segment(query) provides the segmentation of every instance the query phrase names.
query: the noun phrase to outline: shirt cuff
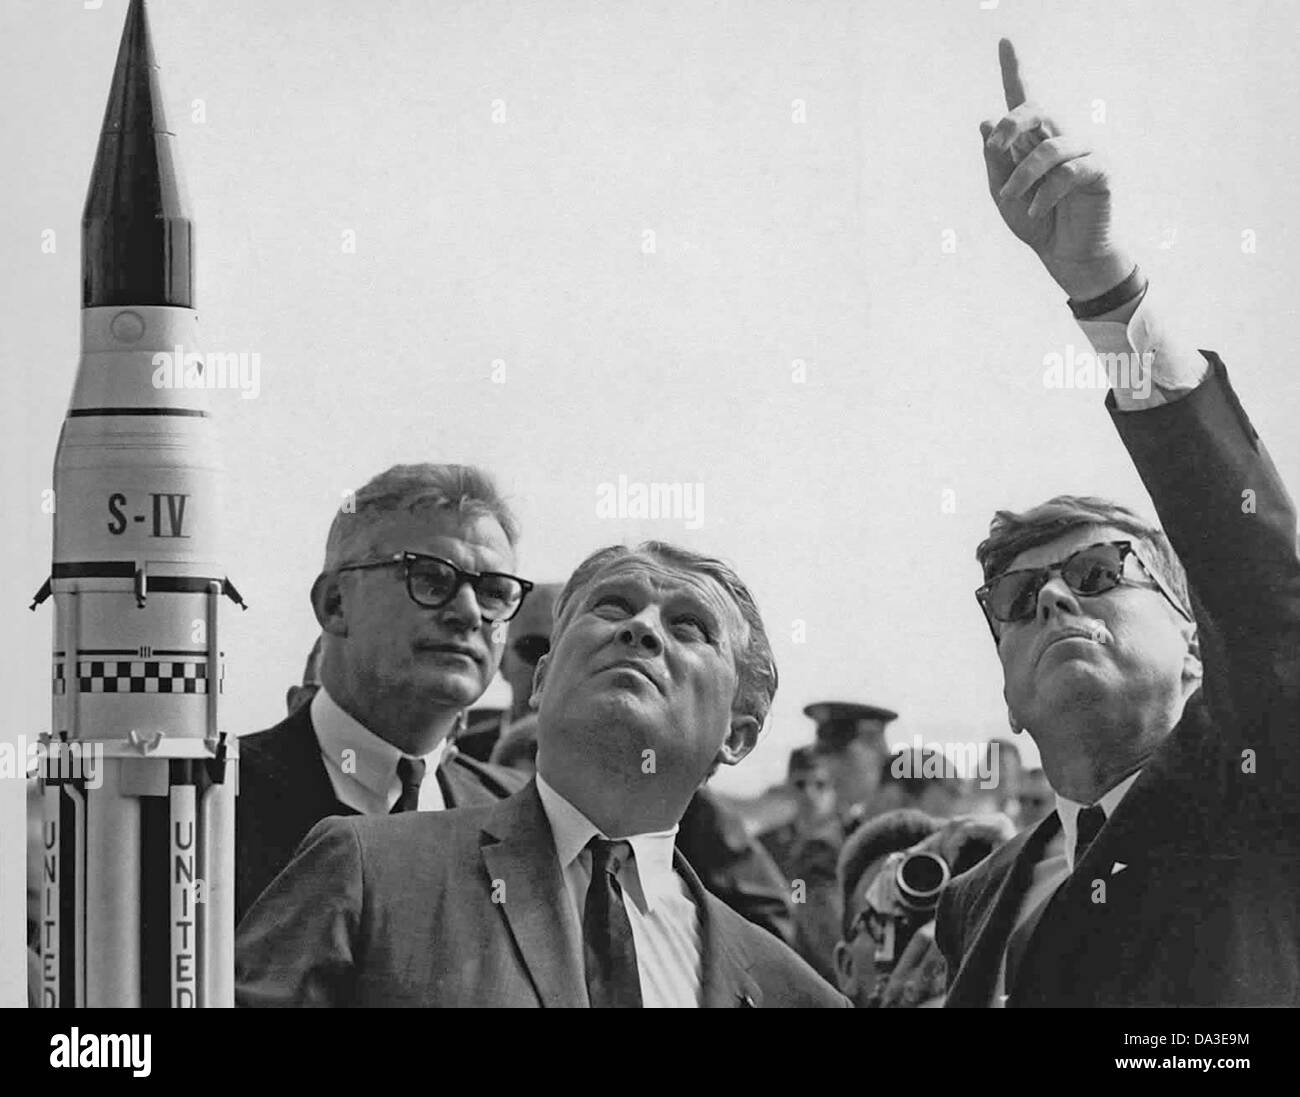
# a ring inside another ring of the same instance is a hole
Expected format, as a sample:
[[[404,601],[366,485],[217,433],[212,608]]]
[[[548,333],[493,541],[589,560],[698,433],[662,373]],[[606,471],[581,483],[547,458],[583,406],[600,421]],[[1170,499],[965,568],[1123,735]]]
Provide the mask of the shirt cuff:
[[[1143,296],[1096,318],[1077,321],[1099,357],[1099,364],[1108,370],[1118,410],[1137,411],[1176,401],[1200,386],[1209,372],[1208,364],[1202,356],[1171,338],[1161,327],[1158,317],[1158,298],[1153,307],[1152,290],[1149,286]]]

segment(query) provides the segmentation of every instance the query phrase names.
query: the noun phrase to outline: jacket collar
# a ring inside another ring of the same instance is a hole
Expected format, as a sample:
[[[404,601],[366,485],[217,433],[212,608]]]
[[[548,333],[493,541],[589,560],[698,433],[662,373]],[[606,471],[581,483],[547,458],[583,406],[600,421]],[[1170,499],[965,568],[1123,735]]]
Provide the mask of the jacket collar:
[[[578,1007],[589,1005],[582,959],[581,927],[572,916],[551,828],[533,779],[524,789],[494,806],[482,831],[481,855],[494,887],[501,883],[501,910],[543,1006]],[[725,923],[735,916],[707,892],[679,852],[674,851],[674,867],[686,883],[699,919],[701,947],[701,1006],[761,1005],[761,990],[748,973],[753,962],[738,935]]]
[[[996,889],[995,895],[974,935],[948,992],[950,1003],[987,1005],[992,997],[1003,953],[1035,866],[1041,858],[1048,844],[1061,828],[1060,816],[1054,810],[1033,828],[1019,835],[991,855],[982,870],[987,873],[988,887]]]

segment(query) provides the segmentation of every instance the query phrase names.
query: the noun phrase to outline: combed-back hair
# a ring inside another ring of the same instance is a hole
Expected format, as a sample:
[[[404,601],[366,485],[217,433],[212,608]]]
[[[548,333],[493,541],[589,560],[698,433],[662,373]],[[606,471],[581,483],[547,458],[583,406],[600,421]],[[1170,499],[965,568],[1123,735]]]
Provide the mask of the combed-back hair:
[[[518,540],[518,523],[489,474],[471,465],[422,463],[396,465],[375,476],[351,496],[335,515],[328,534],[324,570],[329,571],[344,564],[360,562],[373,548],[373,533],[387,516],[401,512],[410,513],[422,507],[433,507],[457,514],[464,520],[490,516],[499,523],[512,548]]]

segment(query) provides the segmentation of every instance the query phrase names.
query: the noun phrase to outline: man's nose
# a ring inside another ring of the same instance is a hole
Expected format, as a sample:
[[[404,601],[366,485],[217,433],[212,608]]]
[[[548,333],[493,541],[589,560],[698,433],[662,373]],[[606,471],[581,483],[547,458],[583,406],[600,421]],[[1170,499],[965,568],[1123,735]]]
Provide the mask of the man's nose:
[[[445,623],[458,627],[466,631],[473,631],[482,625],[482,617],[475,592],[469,582],[463,582],[451,600],[437,611]]]
[[[622,642],[639,649],[646,654],[657,655],[663,650],[663,642],[656,626],[656,619],[649,608],[641,613],[623,623],[618,630],[618,639]]]
[[[1077,598],[1060,575],[1056,574],[1052,576],[1039,592],[1037,603],[1037,616],[1040,624],[1049,621],[1053,613],[1082,616],[1082,610]]]

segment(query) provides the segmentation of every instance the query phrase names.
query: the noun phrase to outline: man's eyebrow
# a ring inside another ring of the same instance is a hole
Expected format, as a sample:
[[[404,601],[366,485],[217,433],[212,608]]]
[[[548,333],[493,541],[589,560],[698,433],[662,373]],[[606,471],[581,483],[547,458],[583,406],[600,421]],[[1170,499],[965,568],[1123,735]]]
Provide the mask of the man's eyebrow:
[[[597,595],[612,590],[645,589],[645,583],[637,577],[625,574],[615,574],[596,579],[590,584],[584,597],[584,602]]]

